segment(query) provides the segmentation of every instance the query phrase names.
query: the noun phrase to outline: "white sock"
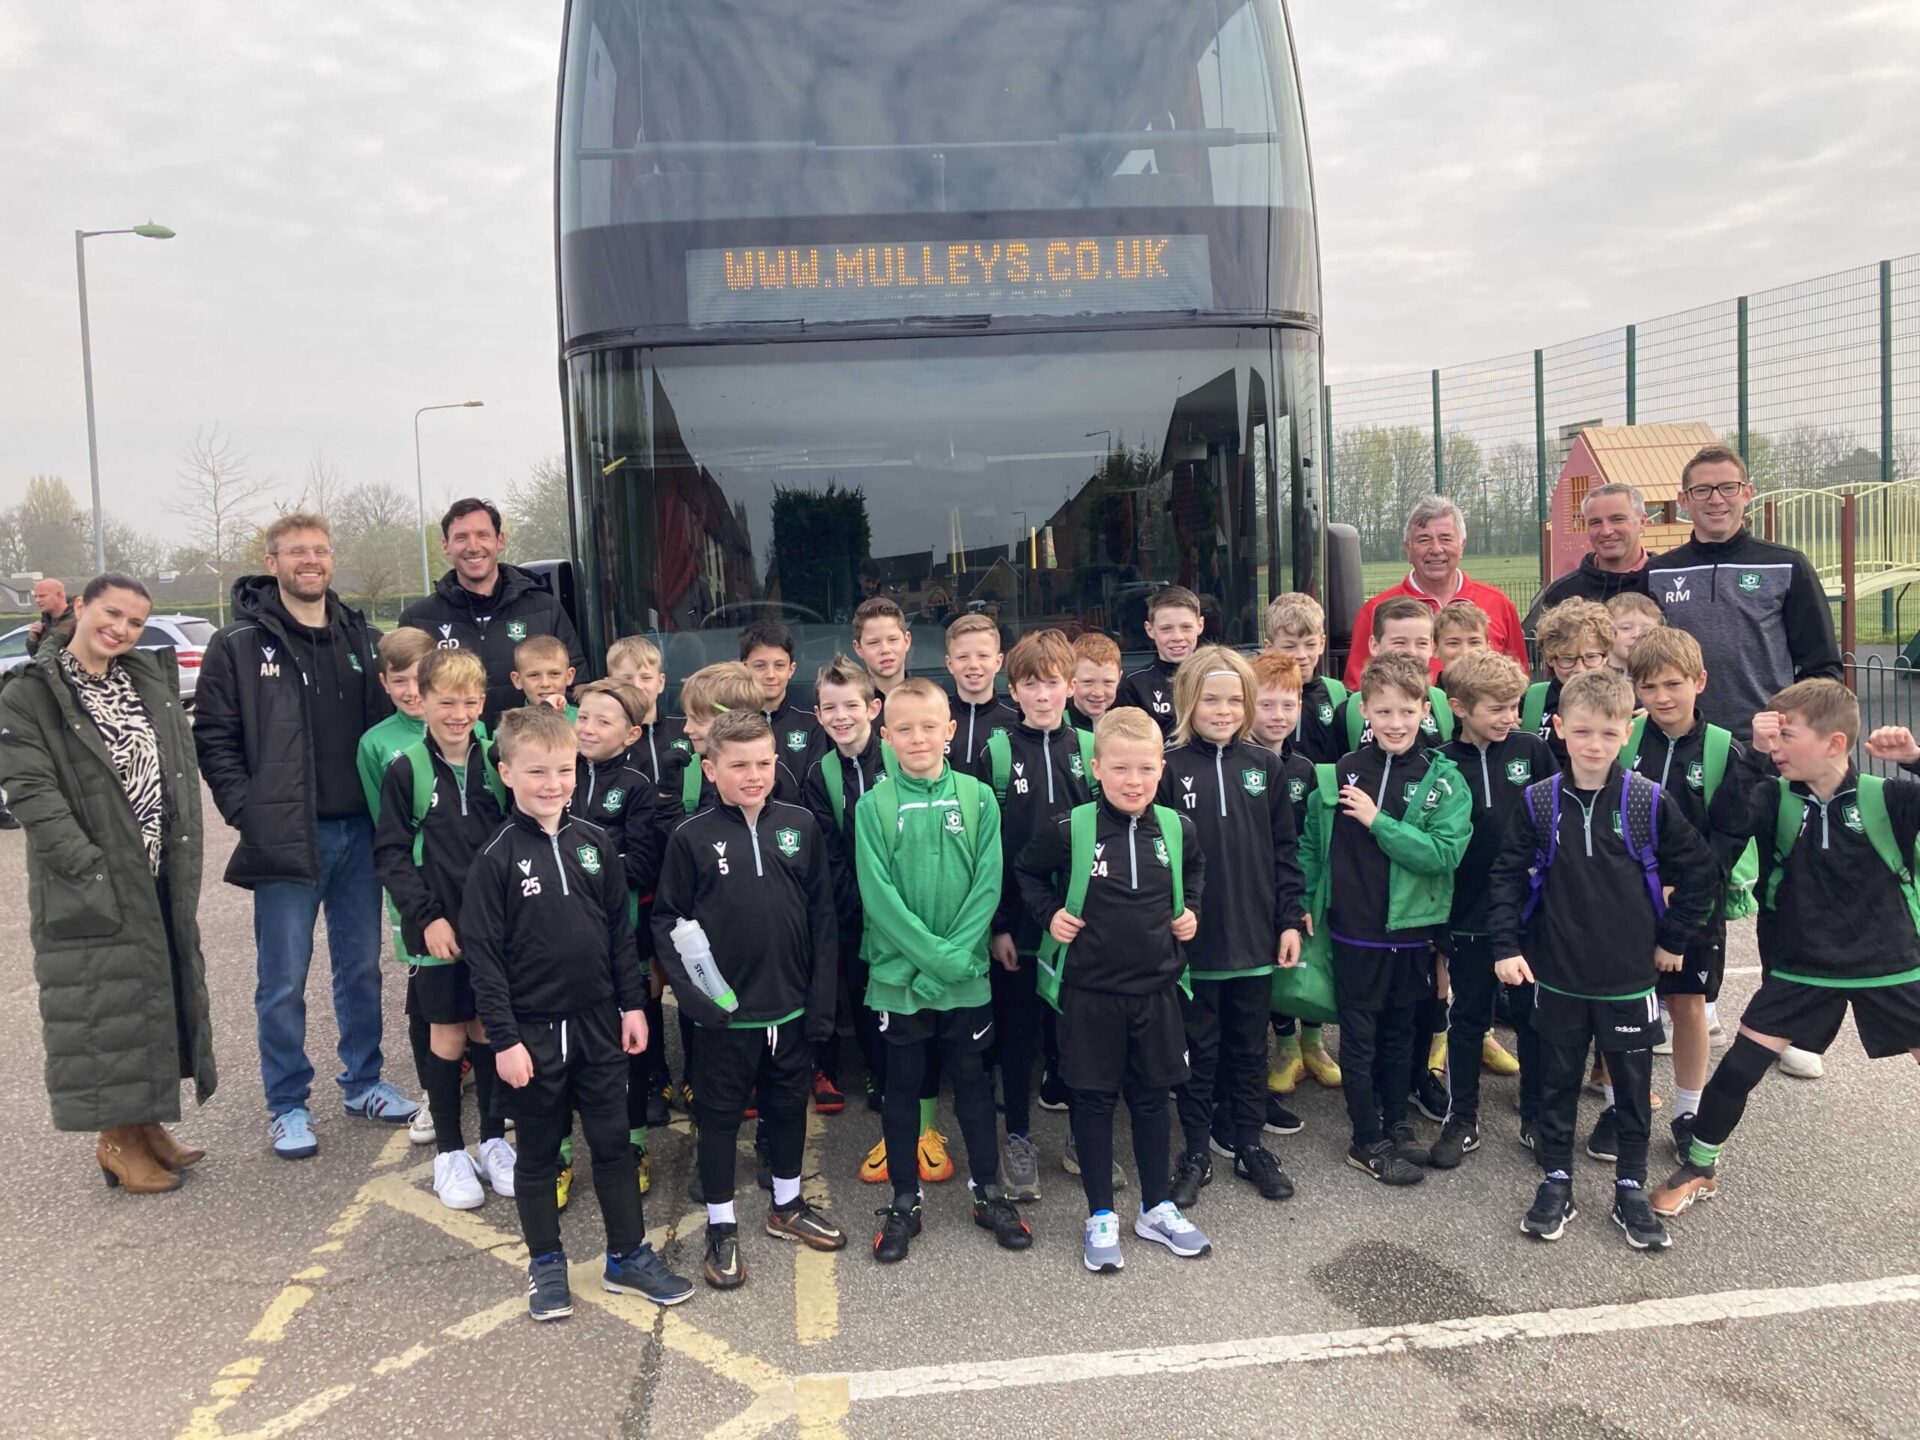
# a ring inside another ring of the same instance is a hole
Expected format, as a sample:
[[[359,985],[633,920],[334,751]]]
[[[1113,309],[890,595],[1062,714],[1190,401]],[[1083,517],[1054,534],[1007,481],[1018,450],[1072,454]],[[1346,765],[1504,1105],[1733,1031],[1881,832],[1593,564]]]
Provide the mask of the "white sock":
[[[1613,1085],[1609,1083],[1603,1086],[1604,1099],[1607,1105],[1611,1106],[1615,1104],[1615,1094]]]
[[[799,1198],[800,1190],[800,1177],[786,1178],[775,1176],[772,1183],[773,1204],[778,1207],[785,1207]]]
[[[1690,1115],[1697,1114],[1702,1094],[1702,1090],[1690,1090],[1675,1088],[1675,1103],[1678,1113],[1682,1115]]]
[[[734,1202],[730,1200],[724,1203],[708,1203],[707,1208],[708,1225],[736,1224],[735,1207]]]

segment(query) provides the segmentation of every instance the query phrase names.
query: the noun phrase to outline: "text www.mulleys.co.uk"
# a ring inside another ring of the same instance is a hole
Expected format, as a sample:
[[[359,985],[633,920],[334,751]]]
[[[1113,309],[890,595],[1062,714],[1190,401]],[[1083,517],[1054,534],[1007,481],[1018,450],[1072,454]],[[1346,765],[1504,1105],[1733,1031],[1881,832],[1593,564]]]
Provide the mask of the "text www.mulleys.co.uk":
[[[1041,282],[1165,280],[1170,276],[1161,256],[1171,242],[1166,236],[1093,240],[1020,241],[903,245],[868,245],[724,250],[725,287],[730,291],[817,289],[865,289],[1005,283],[1017,285]]]

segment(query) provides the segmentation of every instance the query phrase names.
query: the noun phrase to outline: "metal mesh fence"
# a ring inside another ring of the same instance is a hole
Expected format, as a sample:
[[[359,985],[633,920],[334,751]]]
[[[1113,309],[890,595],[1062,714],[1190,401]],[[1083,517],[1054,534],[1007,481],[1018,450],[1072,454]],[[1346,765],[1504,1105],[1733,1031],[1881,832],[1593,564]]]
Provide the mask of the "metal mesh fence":
[[[1332,517],[1358,527],[1370,580],[1391,581],[1401,565],[1401,523],[1413,501],[1437,487],[1454,497],[1468,518],[1471,573],[1500,585],[1524,608],[1539,586],[1544,520],[1567,453],[1581,427],[1701,421],[1747,454],[1756,488],[1774,495],[1811,490],[1859,490],[1891,480],[1920,484],[1920,253],[1661,317],[1523,354],[1329,387],[1327,437]],[[1907,638],[1920,623],[1920,555],[1914,585],[1888,584],[1858,607],[1863,643]]]

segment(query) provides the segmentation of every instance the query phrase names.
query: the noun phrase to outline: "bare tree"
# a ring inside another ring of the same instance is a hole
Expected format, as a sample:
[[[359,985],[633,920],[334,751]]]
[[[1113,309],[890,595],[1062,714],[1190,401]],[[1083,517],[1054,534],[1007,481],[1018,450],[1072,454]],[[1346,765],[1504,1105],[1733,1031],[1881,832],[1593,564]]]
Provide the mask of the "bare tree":
[[[109,514],[104,523],[103,544],[107,570],[149,580],[157,576],[162,569],[167,568],[168,548],[164,542]]]
[[[349,577],[352,591],[365,605],[370,614],[377,614],[382,602],[403,592],[417,565],[417,537],[411,527],[386,524],[361,532],[346,555],[347,563],[343,573]]]
[[[347,489],[338,467],[326,457],[322,451],[316,450],[308,465],[301,491],[291,504],[280,506],[282,514],[297,510],[321,515],[331,520],[336,519],[336,512]]]
[[[195,543],[204,551],[214,572],[219,624],[224,625],[226,597],[230,578],[249,557],[245,547],[257,533],[256,518],[259,501],[271,488],[270,482],[250,474],[246,458],[234,452],[231,438],[215,424],[199,429],[182,457],[180,512],[189,522]]]
[[[562,458],[554,455],[534,464],[525,481],[509,483],[506,494],[506,526],[513,558],[524,561],[564,557],[570,553],[569,497],[565,464]]]

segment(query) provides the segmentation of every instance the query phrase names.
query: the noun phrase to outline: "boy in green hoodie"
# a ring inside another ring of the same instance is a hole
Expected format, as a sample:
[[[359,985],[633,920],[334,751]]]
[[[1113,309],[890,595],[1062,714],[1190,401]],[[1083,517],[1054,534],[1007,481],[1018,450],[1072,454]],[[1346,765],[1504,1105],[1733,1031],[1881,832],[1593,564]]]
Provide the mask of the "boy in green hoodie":
[[[922,1080],[935,1043],[954,1090],[955,1107],[967,1153],[973,1218],[1006,1249],[1023,1250],[1031,1246],[1031,1231],[997,1183],[998,1148],[992,1086],[982,1057],[995,1038],[988,970],[988,933],[999,898],[1001,863],[998,807],[986,786],[946,764],[945,750],[956,729],[944,693],[926,679],[897,682],[886,699],[882,735],[898,757],[897,773],[875,785],[856,805],[854,855],[865,924],[861,952],[870,972],[865,1003],[879,1016],[880,1036],[888,1048],[882,1122],[894,1194],[872,1246],[881,1263],[902,1261],[922,1227],[917,1158]]]
[[[381,638],[377,648],[381,682],[396,711],[364,732],[356,748],[356,766],[372,817],[378,821],[382,778],[393,758],[425,737],[425,703],[418,687],[419,664],[437,648],[428,632],[414,627],[398,627]],[[409,1039],[423,1095],[426,1090],[430,1051],[430,1025],[408,1007]],[[408,1130],[414,1144],[435,1144],[436,1130],[424,1097]],[[384,897],[397,962],[404,964],[409,960],[402,938],[399,915],[390,897]]]

